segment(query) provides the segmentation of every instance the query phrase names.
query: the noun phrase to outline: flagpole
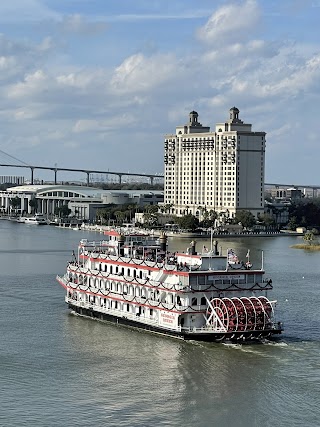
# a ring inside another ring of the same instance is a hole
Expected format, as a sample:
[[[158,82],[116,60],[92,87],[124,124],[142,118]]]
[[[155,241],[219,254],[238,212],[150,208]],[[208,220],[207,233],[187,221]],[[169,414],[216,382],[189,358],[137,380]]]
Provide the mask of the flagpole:
[[[226,265],[226,272],[228,269],[228,265],[229,251],[229,247],[227,250]]]

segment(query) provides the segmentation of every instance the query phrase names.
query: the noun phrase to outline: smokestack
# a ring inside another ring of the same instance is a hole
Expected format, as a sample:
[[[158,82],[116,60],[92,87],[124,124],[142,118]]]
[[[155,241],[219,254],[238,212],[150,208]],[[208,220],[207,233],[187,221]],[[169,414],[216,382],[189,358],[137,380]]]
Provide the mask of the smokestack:
[[[214,240],[213,242],[214,250],[214,255],[219,255],[219,252],[217,248],[218,246],[218,241]]]
[[[118,250],[119,256],[124,256],[124,245],[125,239],[124,235],[120,235],[118,239]]]
[[[160,242],[160,249],[165,252],[166,252],[167,246],[167,237],[165,233],[163,232],[161,232],[159,240]]]

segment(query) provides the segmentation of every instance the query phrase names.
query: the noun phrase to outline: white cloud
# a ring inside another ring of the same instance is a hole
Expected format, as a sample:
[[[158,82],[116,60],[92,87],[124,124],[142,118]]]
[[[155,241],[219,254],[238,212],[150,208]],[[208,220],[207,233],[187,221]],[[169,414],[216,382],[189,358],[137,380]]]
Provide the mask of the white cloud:
[[[55,12],[44,4],[44,2],[40,0],[2,0],[0,3],[0,22],[11,23],[15,24],[19,22],[37,22],[49,19],[59,19],[59,14]]]
[[[174,77],[178,65],[176,59],[173,54],[167,54],[163,55],[159,54],[148,58],[141,54],[136,54],[126,59],[119,67],[117,67],[111,80],[111,87],[117,92],[123,93],[128,92],[141,92],[149,91],[163,84]]]
[[[235,105],[240,109],[240,119],[253,124],[254,130],[267,132],[267,156],[272,165],[280,164],[282,156],[294,145],[298,151],[302,139],[306,148],[315,149],[315,139],[311,131],[317,122],[317,115],[309,106],[316,105],[320,86],[320,61],[318,42],[272,40],[272,34],[264,40],[256,27],[261,17],[259,2],[241,1],[218,8],[200,31],[202,43],[189,37],[187,45],[173,47],[162,37],[161,43],[146,33],[147,42],[154,43],[156,54],[148,55],[138,49],[143,43],[136,38],[132,43],[127,33],[128,55],[119,47],[111,33],[114,26],[104,34],[106,28],[102,19],[76,15],[52,18],[47,32],[39,33],[38,41],[17,40],[7,35],[0,35],[0,94],[2,101],[0,116],[1,137],[18,156],[36,157],[51,164],[57,159],[67,165],[76,163],[80,167],[90,161],[90,167],[104,169],[112,147],[112,166],[141,170],[141,160],[147,151],[151,153],[148,170],[162,171],[162,134],[173,132],[176,125],[187,122],[189,112],[193,109],[199,112],[201,124],[211,126],[227,118],[229,108]],[[118,56],[116,60],[99,62],[99,55],[106,55],[103,44],[108,41]],[[53,31],[64,26],[64,37],[67,31],[72,35],[68,43]],[[98,34],[101,38],[85,40],[77,36],[85,34]],[[94,63],[88,55],[91,45],[94,52]],[[93,150],[100,152],[100,156],[90,156]],[[268,163],[268,173],[274,173]],[[112,65],[117,59],[119,66]],[[306,128],[311,135],[306,137]],[[99,22],[104,25],[95,27]]]
[[[112,116],[112,118],[102,120],[86,119],[81,119],[77,121],[73,127],[72,131],[76,133],[93,132],[91,131],[98,132],[108,132],[117,130],[123,126],[128,126],[132,124],[136,121],[135,117],[131,114],[124,114],[121,116]]]
[[[14,85],[9,89],[8,94],[9,97],[18,98],[29,96],[46,88],[49,80],[48,76],[41,70],[37,70],[31,74],[27,74],[23,82],[20,82]]]
[[[85,17],[79,14],[75,14],[64,17],[60,25],[62,31],[87,35],[93,35],[97,34],[101,32],[105,32],[108,27],[107,23],[104,21],[91,21]]]
[[[235,42],[243,38],[247,39],[256,27],[260,19],[260,11],[255,0],[247,0],[238,4],[230,4],[223,6],[214,12],[208,21],[203,27],[199,29],[198,34],[199,39],[210,44],[227,44],[231,42]]]

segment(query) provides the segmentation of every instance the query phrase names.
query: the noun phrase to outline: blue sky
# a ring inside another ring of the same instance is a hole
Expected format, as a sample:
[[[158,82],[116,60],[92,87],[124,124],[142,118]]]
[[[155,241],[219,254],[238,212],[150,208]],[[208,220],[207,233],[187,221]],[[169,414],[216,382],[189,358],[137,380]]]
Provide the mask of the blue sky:
[[[212,127],[227,118],[229,107],[239,107],[241,119],[253,125],[253,130],[267,132],[266,181],[293,184],[320,184],[318,169],[320,156],[318,107],[320,91],[320,0],[215,0],[12,0],[0,2],[0,149],[30,164],[37,165],[152,173],[163,173],[163,136],[187,121],[189,111],[196,109],[202,124]],[[10,163],[11,159],[0,153],[0,163]],[[9,169],[2,168],[0,174],[9,175]]]

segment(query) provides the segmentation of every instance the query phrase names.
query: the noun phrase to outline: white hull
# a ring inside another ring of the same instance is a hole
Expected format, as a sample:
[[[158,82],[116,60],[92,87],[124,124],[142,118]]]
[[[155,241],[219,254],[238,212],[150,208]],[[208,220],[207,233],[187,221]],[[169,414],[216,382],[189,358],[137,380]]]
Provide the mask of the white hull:
[[[35,216],[31,217],[26,217],[23,222],[26,224],[39,225],[47,225],[48,223],[46,219],[43,216],[39,215],[36,214]]]

